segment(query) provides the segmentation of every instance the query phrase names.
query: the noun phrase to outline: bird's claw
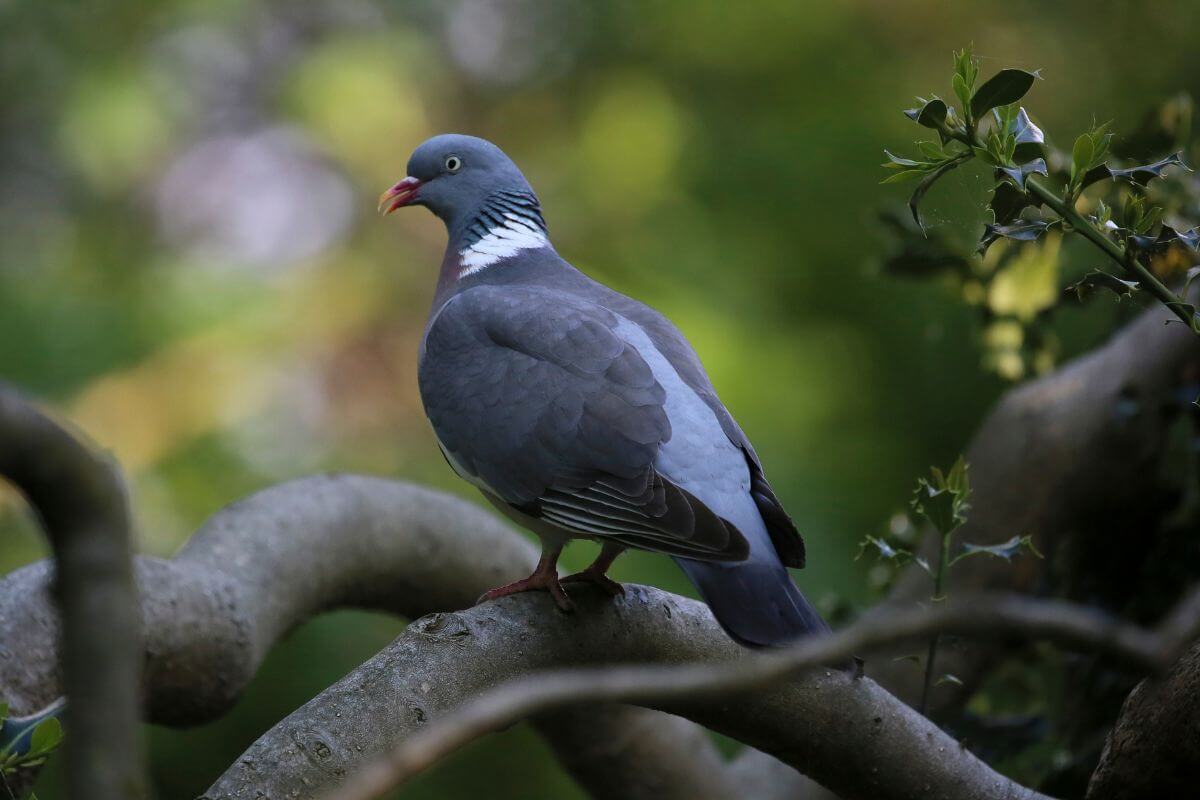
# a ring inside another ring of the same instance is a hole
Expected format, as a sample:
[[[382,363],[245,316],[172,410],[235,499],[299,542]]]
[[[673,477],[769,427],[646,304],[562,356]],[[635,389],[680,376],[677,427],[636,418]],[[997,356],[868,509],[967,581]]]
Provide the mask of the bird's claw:
[[[531,591],[545,591],[549,593],[560,611],[567,613],[574,612],[574,604],[563,589],[557,576],[552,575],[544,576],[535,574],[529,577],[493,589],[486,592],[477,599],[476,605],[510,595]]]

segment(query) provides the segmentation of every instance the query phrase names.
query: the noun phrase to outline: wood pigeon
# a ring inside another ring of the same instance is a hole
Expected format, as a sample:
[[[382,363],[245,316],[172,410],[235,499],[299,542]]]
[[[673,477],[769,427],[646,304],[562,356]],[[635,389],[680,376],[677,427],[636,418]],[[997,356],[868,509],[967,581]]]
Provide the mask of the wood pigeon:
[[[528,590],[547,590],[564,611],[572,606],[560,583],[588,581],[615,595],[624,590],[604,574],[617,556],[628,547],[670,554],[696,586],[721,625],[736,640],[748,646],[774,646],[828,628],[791,580],[786,568],[805,565],[804,542],[768,483],[753,447],[720,400],[689,342],[662,314],[589,278],[559,256],[550,241],[538,199],[517,166],[493,143],[471,136],[446,133],[418,146],[407,165],[408,176],[383,193],[379,208],[385,214],[405,206],[424,205],[446,224],[448,243],[420,349],[418,375],[421,398],[445,458],[457,474],[474,485],[505,514],[540,537],[543,555],[531,576],[485,593],[480,602]],[[565,543],[581,537],[602,543],[600,555],[588,569],[559,581],[555,564]]]

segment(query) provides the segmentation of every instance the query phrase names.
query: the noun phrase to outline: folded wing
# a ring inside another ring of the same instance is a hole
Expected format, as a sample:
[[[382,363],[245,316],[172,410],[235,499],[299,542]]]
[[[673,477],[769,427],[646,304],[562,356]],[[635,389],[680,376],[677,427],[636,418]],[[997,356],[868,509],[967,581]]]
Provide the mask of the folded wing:
[[[422,399],[439,440],[454,468],[504,503],[573,534],[612,540],[629,546],[701,560],[734,561],[746,558],[749,544],[735,527],[655,468],[656,457],[673,432],[665,409],[666,393],[637,349],[614,332],[620,319],[604,308],[552,290],[481,285],[458,294],[436,315],[428,331],[419,372]]]

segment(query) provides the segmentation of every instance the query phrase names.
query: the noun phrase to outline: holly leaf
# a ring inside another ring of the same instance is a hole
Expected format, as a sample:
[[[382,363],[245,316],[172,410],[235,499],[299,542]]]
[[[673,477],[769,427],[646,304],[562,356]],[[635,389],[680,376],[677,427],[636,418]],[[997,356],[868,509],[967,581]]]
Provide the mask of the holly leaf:
[[[1174,244],[1178,243],[1193,251],[1200,249],[1200,229],[1194,228],[1190,230],[1181,232],[1164,222],[1161,226],[1157,236],[1143,235],[1132,235],[1128,236],[1130,243],[1136,248],[1154,254],[1165,252]]]
[[[920,181],[910,197],[908,204],[911,213],[921,231],[925,233],[925,228],[919,213],[919,205],[924,196],[933,185],[947,173],[965,161],[966,155],[948,160],[929,173]]]
[[[1040,237],[1054,222],[1040,219],[1029,220],[1021,219],[1009,224],[988,224],[980,241],[979,252],[982,256],[992,244],[1000,238],[1006,238],[1019,241],[1033,241]]]
[[[971,113],[977,120],[993,108],[1017,102],[1024,96],[1040,76],[1037,72],[1028,72],[1024,70],[1010,68],[1001,70],[976,90],[970,100]]]
[[[885,540],[879,537],[868,535],[859,543],[859,549],[855,556],[856,561],[862,558],[868,548],[874,548],[879,558],[883,560],[891,561],[898,565],[903,565],[909,563],[915,563],[928,573],[932,574],[931,569],[926,559],[916,555],[912,551],[899,547],[894,547]]]
[[[1193,251],[1200,251],[1200,228],[1193,228],[1186,231],[1178,231],[1174,232],[1177,240],[1189,249]],[[1168,227],[1164,225],[1164,229]]]
[[[980,554],[986,554],[1009,561],[1023,551],[1028,551],[1039,558],[1044,558],[1033,544],[1030,536],[1015,536],[1005,542],[993,545],[980,545],[969,543],[962,543],[962,552],[952,560],[952,564],[964,558]]]
[[[907,110],[903,113],[912,120],[925,127],[938,130],[944,125],[947,114],[948,108],[945,102],[936,96],[927,101],[922,98],[917,99],[923,103],[920,107]]]
[[[915,168],[921,168],[925,163],[914,160],[898,156],[886,149],[883,151],[888,161],[881,166],[892,169]]]
[[[1042,155],[1044,151],[1044,134],[1029,118],[1023,106],[1019,110],[1011,131],[1015,139],[1016,144],[1014,156],[1018,161],[1025,162]]]
[[[1135,281],[1124,280],[1101,270],[1094,270],[1075,283],[1068,286],[1063,292],[1067,294],[1074,293],[1077,299],[1081,301],[1100,287],[1106,289],[1117,295],[1118,299],[1130,295],[1139,288],[1139,284]]]
[[[1162,177],[1165,170],[1172,166],[1178,166],[1190,171],[1189,167],[1182,161],[1182,152],[1176,152],[1158,161],[1148,164],[1119,169],[1113,169],[1106,163],[1099,164],[1088,170],[1083,179],[1081,186],[1085,187],[1102,180],[1124,180],[1139,186],[1145,186],[1153,179]]]
[[[1037,158],[1029,162],[1013,167],[999,167],[997,172],[1006,176],[1020,189],[1024,190],[1028,176],[1033,174],[1048,175],[1048,171],[1045,159]]]
[[[1003,181],[996,184],[989,205],[992,211],[995,224],[1004,225],[1017,218],[1024,208],[1038,204],[1031,196],[1007,181]]]
[[[1162,177],[1164,171],[1171,166],[1180,166],[1186,170],[1191,171],[1183,161],[1181,152],[1177,152],[1150,164],[1139,165],[1123,169],[1110,170],[1112,178],[1127,180],[1135,184],[1144,186],[1150,181],[1156,178]]]
[[[891,560],[900,557],[901,550],[896,549],[883,539],[879,537],[868,535],[860,542],[858,551],[854,560],[859,560],[865,553],[869,546],[873,546],[876,550],[879,557],[884,559]]]
[[[943,535],[949,534],[966,520],[966,513],[969,508],[970,489],[966,462],[960,456],[948,472],[944,473],[938,468],[931,469],[931,478],[919,480],[911,505],[914,511],[926,519]]]
[[[1018,145],[1023,144],[1044,144],[1044,133],[1032,122],[1024,108],[1020,107],[1011,130]]]

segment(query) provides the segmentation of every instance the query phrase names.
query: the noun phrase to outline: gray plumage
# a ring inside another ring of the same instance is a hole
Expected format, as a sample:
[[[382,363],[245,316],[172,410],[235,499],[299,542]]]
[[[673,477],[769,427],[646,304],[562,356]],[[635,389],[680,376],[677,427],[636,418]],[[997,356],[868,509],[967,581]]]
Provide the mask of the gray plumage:
[[[410,160],[408,177],[384,196],[393,205],[426,205],[447,223],[449,242],[419,358],[419,385],[425,408],[448,463],[501,509],[540,535],[548,554],[532,579],[558,584],[552,570],[558,547],[571,538],[591,538],[611,545],[671,554],[694,582],[720,622],[735,639],[750,645],[774,645],[826,627],[790,579],[785,566],[804,566],[803,541],[766,480],[756,453],[718,397],[690,344],[663,315],[588,278],[561,258],[551,245],[536,197],[515,165],[494,145],[473,137],[444,134],[421,145]]]

